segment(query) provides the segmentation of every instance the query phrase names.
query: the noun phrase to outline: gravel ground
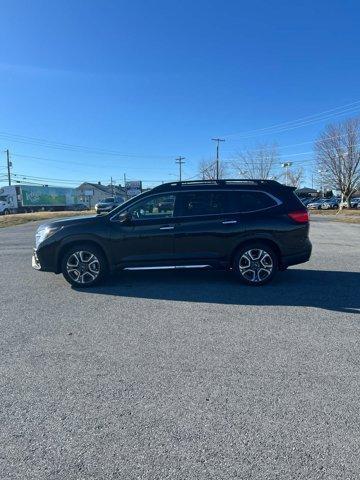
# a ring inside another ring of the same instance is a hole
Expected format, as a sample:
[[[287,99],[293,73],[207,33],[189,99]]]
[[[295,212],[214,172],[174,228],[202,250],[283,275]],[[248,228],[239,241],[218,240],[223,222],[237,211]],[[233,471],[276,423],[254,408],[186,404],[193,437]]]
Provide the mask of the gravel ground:
[[[32,270],[30,260],[35,223],[0,230],[0,263],[1,381],[0,477],[6,479],[77,479],[160,479],[247,479],[359,479],[360,447],[359,397],[360,226],[313,219],[311,231],[314,250],[311,262],[280,273],[272,284],[262,288],[242,286],[228,273],[207,271],[174,271],[122,272],[111,278],[104,286],[85,291],[72,290],[62,277]]]

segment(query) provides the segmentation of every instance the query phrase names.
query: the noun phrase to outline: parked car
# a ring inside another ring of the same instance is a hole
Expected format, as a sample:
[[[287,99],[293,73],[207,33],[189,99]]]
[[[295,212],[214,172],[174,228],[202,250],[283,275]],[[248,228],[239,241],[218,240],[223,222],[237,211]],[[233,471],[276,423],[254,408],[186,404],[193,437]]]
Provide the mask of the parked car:
[[[348,201],[340,201],[340,207],[345,208],[349,208],[349,204]]]
[[[124,199],[121,197],[109,197],[102,200],[98,203],[95,206],[95,210],[97,214],[106,213],[110,212],[111,211],[115,208],[123,203],[124,203]]]
[[[333,198],[325,199],[321,205],[321,209],[325,209],[323,210],[330,209],[338,209],[339,207],[339,200],[335,197]]]
[[[308,209],[316,209],[320,210],[325,200],[323,199],[318,199],[308,203],[307,206]]]
[[[89,206],[84,203],[81,203],[68,207],[69,212],[70,211],[85,211],[90,210]]]
[[[272,280],[277,271],[309,260],[312,247],[309,238],[309,216],[307,210],[294,193],[294,189],[270,180],[220,180],[207,181],[178,182],[161,185],[130,200],[106,215],[57,220],[41,225],[36,234],[36,246],[33,253],[32,266],[39,270],[58,273],[62,272],[67,282],[77,287],[90,287],[102,281],[108,272],[117,269],[130,269],[162,267],[207,267],[231,269],[242,282],[251,285],[262,285]],[[172,208],[164,212],[148,207],[161,204],[172,204]]]
[[[305,206],[313,199],[308,198],[299,197],[299,199]]]
[[[350,200],[350,207],[353,208],[358,208],[360,204],[360,199],[359,197],[355,197]]]

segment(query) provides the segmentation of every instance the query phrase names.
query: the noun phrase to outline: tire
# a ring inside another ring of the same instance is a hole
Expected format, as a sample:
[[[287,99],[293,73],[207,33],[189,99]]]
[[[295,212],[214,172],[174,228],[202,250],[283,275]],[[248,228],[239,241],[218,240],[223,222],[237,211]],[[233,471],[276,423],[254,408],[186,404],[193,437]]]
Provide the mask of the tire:
[[[10,214],[10,210],[6,209],[5,209],[3,213],[5,215],[9,215]]]
[[[84,243],[75,245],[65,252],[62,258],[61,265],[61,269],[64,277],[68,283],[77,288],[87,288],[97,285],[103,281],[108,272],[108,266],[106,258],[100,249],[93,245]]]
[[[252,244],[250,243],[239,249],[234,258],[233,265],[234,272],[241,282],[253,286],[260,286],[270,282],[273,278],[278,270],[278,257],[271,247],[270,247],[265,243],[259,242],[255,242]]]

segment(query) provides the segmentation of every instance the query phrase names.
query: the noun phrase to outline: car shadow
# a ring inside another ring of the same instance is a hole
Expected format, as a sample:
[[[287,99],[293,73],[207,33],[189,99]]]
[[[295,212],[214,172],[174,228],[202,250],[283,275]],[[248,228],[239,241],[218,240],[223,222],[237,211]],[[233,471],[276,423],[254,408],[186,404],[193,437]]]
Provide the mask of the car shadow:
[[[312,270],[292,268],[278,274],[271,284],[260,287],[252,287],[241,284],[232,273],[207,269],[195,270],[180,269],[168,270],[123,271],[112,275],[105,283],[97,287],[78,290],[84,293],[93,293],[114,296],[191,302],[233,305],[296,306],[316,307],[327,310],[360,314],[360,296],[359,292],[360,278],[360,273],[322,270]]]

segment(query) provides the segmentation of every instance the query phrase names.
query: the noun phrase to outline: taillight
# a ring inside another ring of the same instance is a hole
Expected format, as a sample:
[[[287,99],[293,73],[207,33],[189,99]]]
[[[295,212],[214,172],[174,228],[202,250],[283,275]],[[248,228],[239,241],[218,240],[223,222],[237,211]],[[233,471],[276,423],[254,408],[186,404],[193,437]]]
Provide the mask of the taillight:
[[[296,211],[294,212],[288,213],[288,216],[293,220],[298,223],[308,223],[309,221],[309,215],[308,211]]]

